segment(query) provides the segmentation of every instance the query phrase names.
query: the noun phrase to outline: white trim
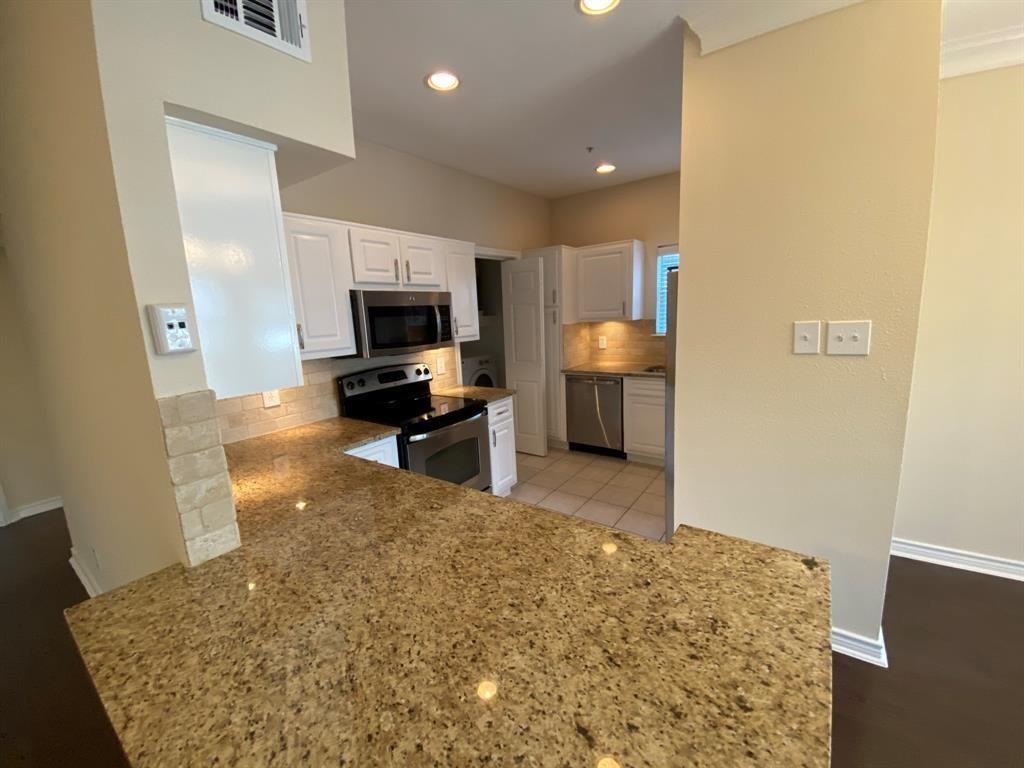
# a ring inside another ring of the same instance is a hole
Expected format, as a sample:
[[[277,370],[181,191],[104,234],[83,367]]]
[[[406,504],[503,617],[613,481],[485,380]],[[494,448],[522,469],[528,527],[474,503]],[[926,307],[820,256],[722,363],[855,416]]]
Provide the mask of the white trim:
[[[889,667],[883,633],[880,627],[877,641],[872,639],[837,627],[832,627],[831,646],[833,651],[885,668]]]
[[[97,580],[86,564],[85,560],[79,557],[76,549],[72,547],[69,562],[70,566],[78,577],[89,597],[91,598],[95,597],[103,592],[99,585]]]
[[[167,125],[210,135],[222,139],[236,142],[275,152],[277,151],[277,145],[232,132],[176,117],[165,115],[165,121]]]
[[[518,259],[522,257],[522,252],[518,250],[501,249],[479,245],[474,245],[475,258],[480,258],[498,260]]]
[[[64,502],[61,497],[53,497],[12,508],[8,508],[5,515],[0,515],[0,526],[7,525],[28,517],[62,507]]]
[[[942,44],[940,75],[942,79],[1005,67],[1024,64],[1024,25],[1016,25],[1006,28],[982,33],[948,41]]]
[[[1024,582],[1024,561],[1004,558],[898,538],[893,538],[891,550],[892,555],[906,558]]]

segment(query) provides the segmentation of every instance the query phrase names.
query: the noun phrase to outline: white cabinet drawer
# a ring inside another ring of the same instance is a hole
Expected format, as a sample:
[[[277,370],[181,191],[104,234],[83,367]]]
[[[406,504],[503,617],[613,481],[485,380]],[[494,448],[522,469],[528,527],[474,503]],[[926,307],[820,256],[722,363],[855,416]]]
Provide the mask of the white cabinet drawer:
[[[398,447],[396,437],[392,436],[345,451],[346,454],[378,463],[397,468],[399,467]]]
[[[514,418],[512,397],[510,397],[488,404],[489,424],[494,425]]]

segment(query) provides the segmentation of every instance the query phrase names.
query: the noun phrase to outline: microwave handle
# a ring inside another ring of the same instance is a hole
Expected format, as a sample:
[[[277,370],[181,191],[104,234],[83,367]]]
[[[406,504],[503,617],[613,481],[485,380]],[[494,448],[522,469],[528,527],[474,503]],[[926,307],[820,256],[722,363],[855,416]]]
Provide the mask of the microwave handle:
[[[441,317],[440,308],[438,304],[434,304],[433,308],[434,308],[436,327],[436,338],[439,343],[442,342],[442,322]]]

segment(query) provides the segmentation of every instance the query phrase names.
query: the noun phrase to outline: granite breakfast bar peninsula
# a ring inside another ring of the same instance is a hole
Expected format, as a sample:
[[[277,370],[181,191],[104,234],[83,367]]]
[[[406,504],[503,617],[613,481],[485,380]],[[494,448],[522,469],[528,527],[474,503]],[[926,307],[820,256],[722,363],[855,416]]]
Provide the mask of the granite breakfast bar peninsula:
[[[344,455],[342,449],[375,436],[375,426],[334,419],[233,444],[228,450],[243,546],[192,570],[176,565],[69,609],[67,615],[75,640],[130,762],[135,766],[623,766],[829,766],[831,674],[828,568],[793,553],[686,527],[664,544]]]

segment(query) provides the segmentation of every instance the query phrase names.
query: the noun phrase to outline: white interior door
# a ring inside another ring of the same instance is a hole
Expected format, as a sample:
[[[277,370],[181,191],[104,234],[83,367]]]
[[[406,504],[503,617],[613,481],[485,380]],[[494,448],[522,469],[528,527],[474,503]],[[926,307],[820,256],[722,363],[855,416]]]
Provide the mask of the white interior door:
[[[502,262],[502,289],[506,377],[506,386],[517,392],[517,399],[514,407],[516,450],[542,456],[547,454],[547,435],[545,367],[543,267],[539,257],[530,257]]]

